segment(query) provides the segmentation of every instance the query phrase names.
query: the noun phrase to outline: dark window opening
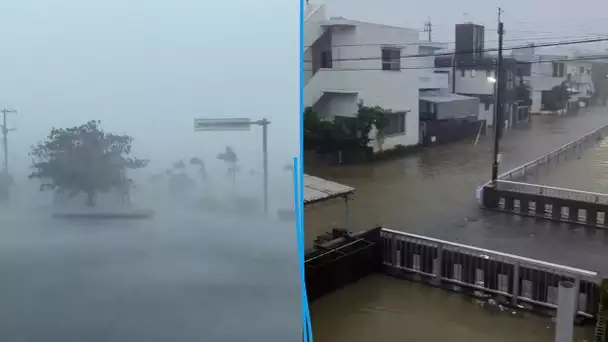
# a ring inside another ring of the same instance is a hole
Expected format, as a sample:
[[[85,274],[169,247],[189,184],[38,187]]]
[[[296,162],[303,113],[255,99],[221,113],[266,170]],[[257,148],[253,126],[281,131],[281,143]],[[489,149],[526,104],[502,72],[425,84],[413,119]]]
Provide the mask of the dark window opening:
[[[401,71],[401,50],[397,48],[382,48],[382,70]]]

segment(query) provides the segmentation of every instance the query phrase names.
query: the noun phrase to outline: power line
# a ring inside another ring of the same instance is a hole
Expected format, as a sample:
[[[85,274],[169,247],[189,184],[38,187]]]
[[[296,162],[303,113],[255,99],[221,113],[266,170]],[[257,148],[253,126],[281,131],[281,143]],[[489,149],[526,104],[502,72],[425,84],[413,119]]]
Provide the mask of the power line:
[[[505,42],[514,41],[512,42],[519,41],[544,40],[549,40],[569,38],[591,39],[608,37],[608,33],[601,35],[590,34],[580,35],[565,35],[546,36],[524,37],[504,39]],[[379,46],[395,46],[394,42],[389,43],[366,43],[344,44],[332,44],[331,48],[342,47],[356,47]],[[421,41],[410,43],[400,44],[397,46],[412,46],[427,45],[430,43],[427,41]],[[431,43],[438,44],[452,45],[456,43],[455,41],[438,41]],[[498,42],[498,40],[485,40],[485,42]],[[304,48],[309,48],[313,45],[305,45]]]
[[[608,60],[608,55],[591,55],[589,56],[573,57],[567,58],[545,59],[540,60],[536,59],[530,60],[520,60],[513,62],[509,62],[509,64],[516,64],[520,65],[533,64],[538,64],[558,62],[581,61]],[[334,72],[343,71],[384,71],[380,68],[324,68],[323,71],[330,71]],[[403,67],[393,70],[423,70],[446,69],[450,66],[443,66],[439,67],[435,66],[430,67],[428,66],[420,66],[416,67]],[[497,64],[494,62],[489,66],[494,66]],[[313,71],[310,69],[304,69],[304,71]],[[431,57],[434,55],[428,55],[425,57]]]
[[[558,46],[599,42],[608,41],[608,38],[592,38],[594,39],[578,40],[566,41],[547,43],[534,44],[534,48]],[[470,51],[451,52],[430,54],[417,54],[400,56],[400,59],[415,58],[449,56],[471,54],[480,52],[472,50]],[[354,58],[331,59],[333,62],[350,61],[382,60],[382,57],[358,57]],[[503,48],[503,50],[514,50],[531,48],[531,45],[522,45]],[[481,50],[481,52],[496,52],[499,48],[490,48]],[[312,60],[304,60],[304,62],[312,62]]]

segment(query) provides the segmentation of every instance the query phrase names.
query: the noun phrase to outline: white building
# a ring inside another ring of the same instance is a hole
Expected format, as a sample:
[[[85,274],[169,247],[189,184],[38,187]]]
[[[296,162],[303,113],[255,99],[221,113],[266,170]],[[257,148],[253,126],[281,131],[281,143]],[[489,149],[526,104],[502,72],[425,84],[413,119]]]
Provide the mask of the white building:
[[[356,115],[359,105],[378,106],[392,110],[382,146],[373,145],[375,151],[382,149],[389,149],[399,146],[411,146],[419,143],[419,105],[418,96],[421,80],[421,60],[417,58],[401,58],[407,55],[415,55],[419,53],[419,32],[416,30],[338,18],[326,18],[324,5],[307,5],[304,21],[304,107],[312,106],[323,119],[331,120],[337,116],[351,117]],[[433,87],[444,81],[445,77],[426,73],[422,82]]]
[[[566,75],[566,67],[563,61],[568,57],[563,55],[537,55],[533,43],[528,48],[522,49],[517,49],[512,51],[513,57],[520,61],[530,62],[530,75],[524,77],[531,90],[531,96],[532,102],[530,112],[534,114],[541,113],[544,109],[542,103],[542,93],[550,91],[555,87],[560,85],[567,80]]]
[[[595,92],[595,88],[592,79],[592,63],[584,60],[580,60],[580,56],[577,55],[572,57],[571,59],[565,62],[566,74],[566,78],[569,83],[570,88],[572,89],[574,93],[570,99],[570,103],[583,102],[586,106]]]

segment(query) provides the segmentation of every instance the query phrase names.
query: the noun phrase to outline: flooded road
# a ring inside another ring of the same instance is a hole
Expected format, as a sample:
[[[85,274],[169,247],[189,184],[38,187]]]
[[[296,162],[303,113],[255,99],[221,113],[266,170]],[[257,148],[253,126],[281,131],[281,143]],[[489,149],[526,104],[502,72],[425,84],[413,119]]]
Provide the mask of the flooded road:
[[[587,151],[581,155],[580,159],[570,161],[541,179],[541,184],[601,193],[608,193],[608,138],[600,142],[596,148]],[[579,175],[575,177],[571,175]]]
[[[487,238],[492,238],[491,229],[483,234],[478,226],[496,228],[503,224],[492,215],[480,210],[475,200],[475,188],[491,178],[492,137],[488,135],[476,145],[471,141],[429,148],[404,158],[364,165],[334,166],[308,165],[305,169],[307,173],[357,188],[353,200],[349,202],[349,230],[358,231],[378,226],[450,240],[493,248],[485,245]],[[501,142],[501,152],[503,156],[500,172],[505,171],[542,155],[587,133],[608,122],[608,111],[603,107],[594,107],[581,110],[576,116],[532,116],[532,122],[509,130]],[[310,246],[315,237],[334,227],[344,227],[344,202],[339,200],[332,203],[314,206],[306,211],[306,244]],[[508,252],[516,252],[518,248],[510,246]]]
[[[283,223],[262,219],[212,216],[191,211],[158,211],[152,220],[58,220],[34,211],[8,213],[0,209],[0,304],[0,341],[122,342],[213,341],[301,341],[301,306],[300,277],[297,258],[295,230],[292,223]]]
[[[351,166],[331,166],[307,165],[307,173],[357,188],[354,200],[349,203],[349,230],[356,231],[379,226],[400,230],[573,266],[608,272],[608,235],[603,232],[480,210],[475,198],[475,188],[490,179],[492,152],[490,134],[476,145],[471,141],[430,148],[404,158],[371,164]],[[383,276],[376,276],[315,302],[311,310],[316,341],[369,341],[369,336],[385,336],[384,341],[398,341],[412,337],[416,340],[484,341],[493,340],[551,341],[553,337],[546,327],[548,319],[536,318],[517,320],[509,317],[487,320],[492,316],[463,301],[462,297],[454,294],[429,294],[441,291]],[[551,151],[603,125],[608,123],[608,111],[603,107],[582,109],[576,116],[534,116],[531,122],[509,130],[501,142],[502,162],[501,173]],[[344,201],[337,201],[308,209],[305,215],[306,242],[309,247],[315,237],[332,227],[344,227]],[[585,177],[580,173],[574,174],[564,171],[561,177]],[[382,310],[370,310],[370,307],[394,308],[387,313]],[[417,304],[409,304],[403,298],[418,299]]]

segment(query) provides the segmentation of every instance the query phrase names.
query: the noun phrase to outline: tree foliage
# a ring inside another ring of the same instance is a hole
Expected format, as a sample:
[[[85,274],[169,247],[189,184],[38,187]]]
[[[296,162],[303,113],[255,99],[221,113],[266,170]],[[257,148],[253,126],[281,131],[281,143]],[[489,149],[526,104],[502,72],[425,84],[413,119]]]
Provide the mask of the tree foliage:
[[[120,189],[132,181],[125,176],[126,169],[135,169],[145,167],[149,161],[136,158],[130,156],[133,139],[131,136],[106,133],[101,129],[99,121],[90,121],[82,125],[69,128],[53,128],[44,141],[32,146],[30,154],[33,159],[33,171],[28,178],[42,180],[40,191],[48,190],[55,191],[73,197],[80,193],[87,194],[87,205],[94,206],[98,193],[106,193],[113,189]]]
[[[546,109],[554,111],[564,109],[570,97],[570,93],[569,93],[567,84],[565,82],[561,84],[554,87],[549,91],[544,94],[543,99],[543,103]]]
[[[339,150],[351,150],[367,148],[372,138],[370,134],[375,126],[376,130],[376,139],[382,144],[384,137],[384,132],[388,124],[387,114],[390,114],[390,111],[377,106],[373,107],[368,107],[362,106],[354,117],[336,117],[333,121],[321,120],[316,112],[310,107],[306,108],[304,115],[304,147],[309,150],[313,149],[323,152],[331,152]]]

